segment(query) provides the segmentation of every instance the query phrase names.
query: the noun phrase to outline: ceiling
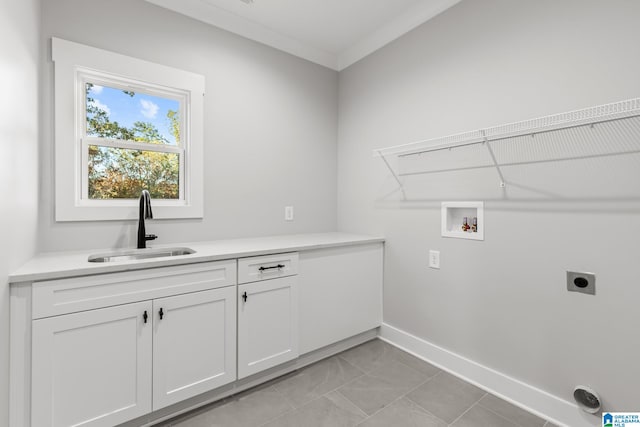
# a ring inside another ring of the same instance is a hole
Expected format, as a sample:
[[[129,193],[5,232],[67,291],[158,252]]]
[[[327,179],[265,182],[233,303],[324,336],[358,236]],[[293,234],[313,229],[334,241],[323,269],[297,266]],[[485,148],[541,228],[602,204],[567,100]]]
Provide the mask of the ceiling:
[[[336,70],[342,70],[462,0],[147,0],[147,1],[311,61]]]

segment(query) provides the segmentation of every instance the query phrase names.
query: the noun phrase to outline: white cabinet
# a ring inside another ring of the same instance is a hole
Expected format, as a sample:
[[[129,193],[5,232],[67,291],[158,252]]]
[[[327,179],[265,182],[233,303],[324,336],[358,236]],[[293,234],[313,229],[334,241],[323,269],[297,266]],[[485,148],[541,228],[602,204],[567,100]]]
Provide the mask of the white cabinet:
[[[22,427],[81,426],[110,426],[122,424],[146,424],[158,421],[172,410],[182,411],[204,402],[239,391],[274,374],[288,372],[342,347],[341,341],[373,330],[381,324],[383,246],[381,242],[328,246],[321,241],[299,252],[288,252],[226,260],[43,280],[11,283],[10,362],[10,425]]]
[[[34,285],[32,336],[31,426],[113,426],[232,382],[236,380],[236,264],[234,260],[187,267],[169,267],[129,275],[115,274],[73,279]],[[95,309],[100,302],[122,302],[154,296],[158,298]],[[186,290],[198,291],[163,297],[163,295]],[[50,313],[65,313],[49,317],[39,317]],[[86,311],[66,313],[81,308]]]
[[[236,345],[235,341],[236,321],[235,309],[236,295],[234,286],[224,288],[153,300],[154,325],[153,346],[153,410],[158,409],[234,381],[235,375]]]
[[[243,378],[294,359],[298,357],[298,295],[297,276],[288,276],[238,285],[238,378]],[[239,277],[243,276],[241,269],[243,264],[241,259],[239,265]],[[294,259],[297,263],[297,253]]]
[[[299,259],[300,317],[300,354],[304,354],[342,340],[378,327],[382,324],[383,247],[382,243],[368,244],[321,249],[301,252]]]
[[[113,426],[151,411],[152,349],[151,301],[136,303],[48,318],[33,321],[32,374],[32,426]],[[148,317],[147,323],[143,322],[145,311]]]

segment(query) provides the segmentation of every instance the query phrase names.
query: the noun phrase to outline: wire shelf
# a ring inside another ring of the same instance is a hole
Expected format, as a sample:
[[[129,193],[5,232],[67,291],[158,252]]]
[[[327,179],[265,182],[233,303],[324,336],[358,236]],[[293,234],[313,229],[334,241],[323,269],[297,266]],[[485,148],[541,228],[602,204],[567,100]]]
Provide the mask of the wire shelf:
[[[585,126],[624,118],[640,116],[640,97],[628,100],[596,106],[578,110],[512,123],[462,133],[378,149],[374,149],[374,156],[383,156],[394,155],[405,156],[475,144],[490,141],[513,138],[513,137],[543,133],[569,128]]]
[[[418,175],[476,169],[495,168],[502,188],[506,186],[502,168],[528,164],[585,159],[640,153],[640,97],[615,103],[607,104],[473,131],[374,150],[374,157],[381,157],[400,187],[404,196],[403,178]],[[396,168],[391,166],[390,158],[396,159]]]

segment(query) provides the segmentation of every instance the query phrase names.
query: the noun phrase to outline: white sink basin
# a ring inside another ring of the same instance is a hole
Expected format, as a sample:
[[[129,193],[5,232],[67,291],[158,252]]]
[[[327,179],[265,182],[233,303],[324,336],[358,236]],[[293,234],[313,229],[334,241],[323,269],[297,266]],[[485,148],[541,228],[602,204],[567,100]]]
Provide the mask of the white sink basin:
[[[88,262],[100,263],[107,262],[116,262],[123,261],[140,260],[152,258],[167,257],[182,256],[195,253],[196,251],[192,249],[184,247],[177,247],[175,248],[160,248],[138,249],[125,250],[93,255],[89,256]]]

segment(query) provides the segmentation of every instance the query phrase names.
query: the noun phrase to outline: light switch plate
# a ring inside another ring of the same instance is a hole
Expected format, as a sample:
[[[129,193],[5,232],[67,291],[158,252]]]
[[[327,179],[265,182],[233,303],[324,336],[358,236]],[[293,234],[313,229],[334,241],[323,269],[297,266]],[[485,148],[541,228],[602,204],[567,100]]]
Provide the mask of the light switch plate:
[[[429,267],[432,268],[436,269],[440,269],[440,251],[430,250],[429,253]]]
[[[294,213],[293,206],[286,206],[285,209],[285,220],[288,221],[293,221],[294,217]]]

